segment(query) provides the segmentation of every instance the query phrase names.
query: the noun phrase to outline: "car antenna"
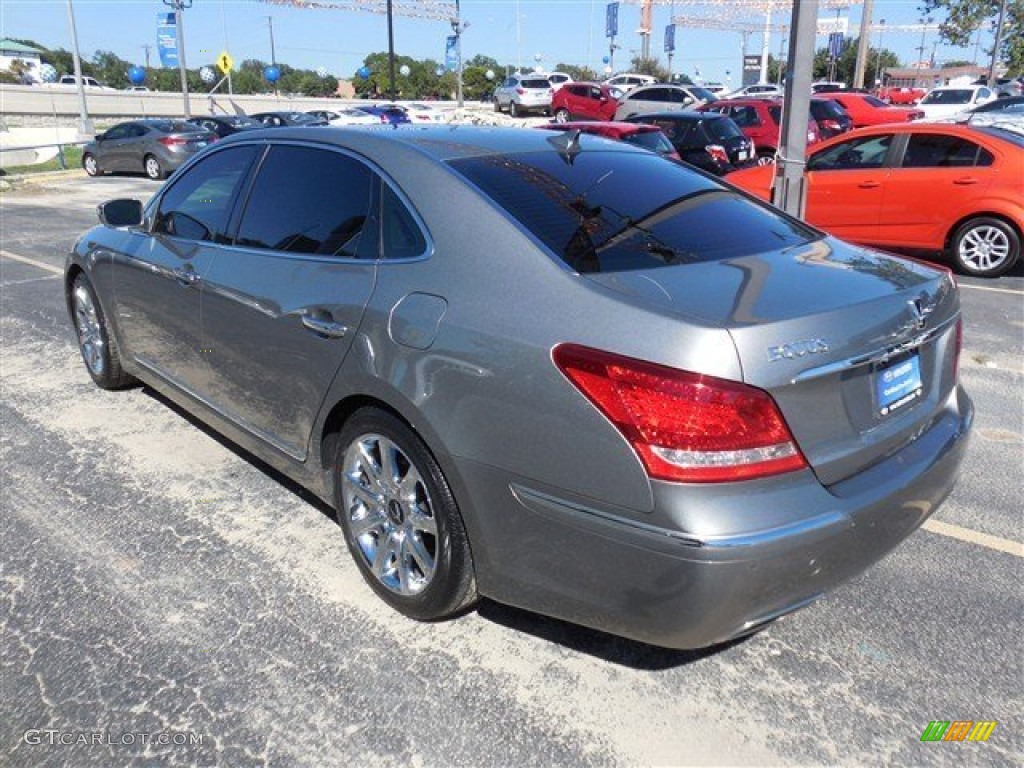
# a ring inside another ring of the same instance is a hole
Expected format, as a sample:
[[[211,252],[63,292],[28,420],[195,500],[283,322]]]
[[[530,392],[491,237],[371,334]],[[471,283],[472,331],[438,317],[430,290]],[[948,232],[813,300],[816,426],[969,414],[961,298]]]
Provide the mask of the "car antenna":
[[[581,152],[580,139],[582,132],[579,128],[574,130],[560,132],[559,135],[547,139],[558,151],[563,160],[569,165],[573,165],[576,156]]]

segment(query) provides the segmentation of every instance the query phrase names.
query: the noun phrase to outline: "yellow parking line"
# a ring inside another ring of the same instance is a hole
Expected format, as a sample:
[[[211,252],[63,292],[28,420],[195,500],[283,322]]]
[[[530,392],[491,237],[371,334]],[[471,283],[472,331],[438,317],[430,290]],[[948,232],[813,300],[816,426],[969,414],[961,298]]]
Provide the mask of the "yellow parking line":
[[[0,256],[36,267],[43,270],[59,275],[64,275],[64,270],[42,262],[12,253],[6,250],[0,250]]]
[[[991,292],[1004,293],[1014,295],[1024,295],[1024,291],[1011,289],[987,287],[960,283],[958,285],[960,289],[967,288],[975,290]]]
[[[952,538],[1016,556],[1024,559],[1024,544],[992,535],[982,533],[958,526],[938,521],[930,518],[921,527],[936,534]]]

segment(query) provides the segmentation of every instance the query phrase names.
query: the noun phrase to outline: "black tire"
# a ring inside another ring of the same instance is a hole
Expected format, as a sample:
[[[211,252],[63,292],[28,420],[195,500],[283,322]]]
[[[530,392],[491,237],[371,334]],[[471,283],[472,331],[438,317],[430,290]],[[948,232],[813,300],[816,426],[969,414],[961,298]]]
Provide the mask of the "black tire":
[[[968,220],[958,228],[951,239],[948,255],[960,271],[966,274],[981,277],[998,277],[1013,268],[1020,258],[1021,250],[1021,238],[1013,227],[1001,219],[983,216]]]
[[[493,108],[495,113],[501,113],[501,109],[500,102],[497,97],[494,97],[493,102]]]
[[[384,602],[410,618],[426,621],[445,619],[475,603],[477,596],[473,565],[467,536],[455,499],[442,471],[422,440],[393,413],[369,406],[356,412],[347,420],[339,438],[333,467],[335,508],[351,554],[365,580]]]
[[[560,108],[555,111],[554,117],[554,121],[557,123],[563,124],[570,121],[570,114],[566,108]]]
[[[143,159],[144,171],[147,177],[153,180],[161,180],[166,177],[166,173],[159,161],[155,156],[147,154]]]
[[[95,177],[101,174],[101,171],[97,159],[90,153],[84,153],[82,160],[82,166],[88,176]]]
[[[764,165],[770,165],[775,163],[775,150],[759,150],[756,155],[755,161],[757,165],[761,166]]]
[[[70,307],[71,317],[79,342],[79,348],[87,370],[96,385],[107,390],[119,389],[132,385],[136,380],[122,369],[119,349],[100,304],[88,278],[83,273],[76,277],[71,288]]]
[[[509,103],[509,116],[515,118],[520,116],[520,110],[515,101],[511,100]]]

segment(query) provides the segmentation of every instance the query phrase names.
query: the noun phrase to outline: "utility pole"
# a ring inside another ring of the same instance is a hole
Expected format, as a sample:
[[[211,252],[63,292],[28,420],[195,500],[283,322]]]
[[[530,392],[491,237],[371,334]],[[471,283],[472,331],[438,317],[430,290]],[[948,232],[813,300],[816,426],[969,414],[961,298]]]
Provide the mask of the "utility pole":
[[[183,97],[183,107],[185,120],[191,117],[190,102],[188,87],[184,36],[182,10],[192,7],[192,0],[162,0],[164,4],[174,9],[177,34],[178,55],[180,78]]]
[[[987,82],[989,88],[994,88],[996,81],[996,75],[995,71],[1003,36],[1003,24],[1005,16],[1007,3],[1006,0],[1002,0],[1000,4],[1000,8],[996,28],[995,37],[988,75]]]
[[[72,41],[73,55],[73,62],[77,85],[79,108],[79,121],[78,128],[79,138],[91,138],[94,133],[94,126],[88,115],[81,62],[79,50],[75,18],[72,4],[72,0],[67,0],[68,17]]]
[[[879,24],[879,34],[878,51],[876,59],[875,80],[880,87],[884,85],[881,68],[883,38],[885,26],[885,19],[881,18]]]
[[[150,51],[152,47],[150,44],[145,44],[141,46],[144,50],[145,60],[145,65],[147,69],[150,67]]]
[[[461,21],[460,8],[460,0],[455,0],[455,5],[456,15],[451,21],[452,28],[456,38],[456,52],[457,64],[456,68],[457,86],[457,106],[460,108],[464,106],[463,83],[463,62],[461,44],[461,36],[463,31],[469,26],[468,22],[464,23]]]
[[[862,12],[853,87],[861,89],[864,85],[865,73],[870,53],[870,26],[872,18],[874,0],[864,0]]]
[[[389,49],[389,98],[394,101],[396,92],[395,85],[395,60],[394,47],[393,24],[393,4],[392,0],[387,0],[386,8],[387,12],[388,43]]]
[[[928,26],[932,23],[933,19],[929,17],[925,19],[921,19],[922,28],[921,41],[920,45],[916,49],[919,53],[918,61],[917,64],[919,65],[924,61],[925,41],[926,33]]]
[[[806,195],[804,175],[808,121],[818,8],[818,0],[802,0],[793,4],[785,92],[785,108],[783,112],[772,198],[774,204],[789,214],[802,218]]]
[[[267,15],[270,42],[271,56],[271,66],[276,68],[276,56],[273,29],[273,16]],[[273,84],[275,97],[278,95],[277,82],[276,80]],[[389,25],[390,23],[390,14],[389,16]]]

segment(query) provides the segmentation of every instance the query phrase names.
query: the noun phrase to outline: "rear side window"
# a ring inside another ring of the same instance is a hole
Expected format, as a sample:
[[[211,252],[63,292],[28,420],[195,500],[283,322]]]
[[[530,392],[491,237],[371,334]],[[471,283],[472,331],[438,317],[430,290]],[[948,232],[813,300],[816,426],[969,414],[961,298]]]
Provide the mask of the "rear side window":
[[[991,153],[973,142],[957,136],[921,133],[910,136],[901,167],[909,168],[944,167],[968,167],[976,165],[991,165],[994,159]]]
[[[162,197],[152,231],[191,240],[206,241],[224,244],[230,243],[228,228],[233,206],[238,197],[241,185],[258,150],[251,146],[239,146],[218,151],[199,161],[177,179]]]
[[[280,145],[272,147],[257,176],[240,224],[237,243],[248,247],[296,253],[355,258],[369,256],[359,245],[371,207],[374,176],[365,165],[344,154],[316,148]]]
[[[583,273],[626,271],[734,258],[798,245],[819,237],[814,231],[696,173],[651,154],[628,151],[600,151],[588,146],[588,136],[581,136],[582,149],[569,164],[558,152],[538,152],[451,160],[451,166],[481,190],[570,268]]]

